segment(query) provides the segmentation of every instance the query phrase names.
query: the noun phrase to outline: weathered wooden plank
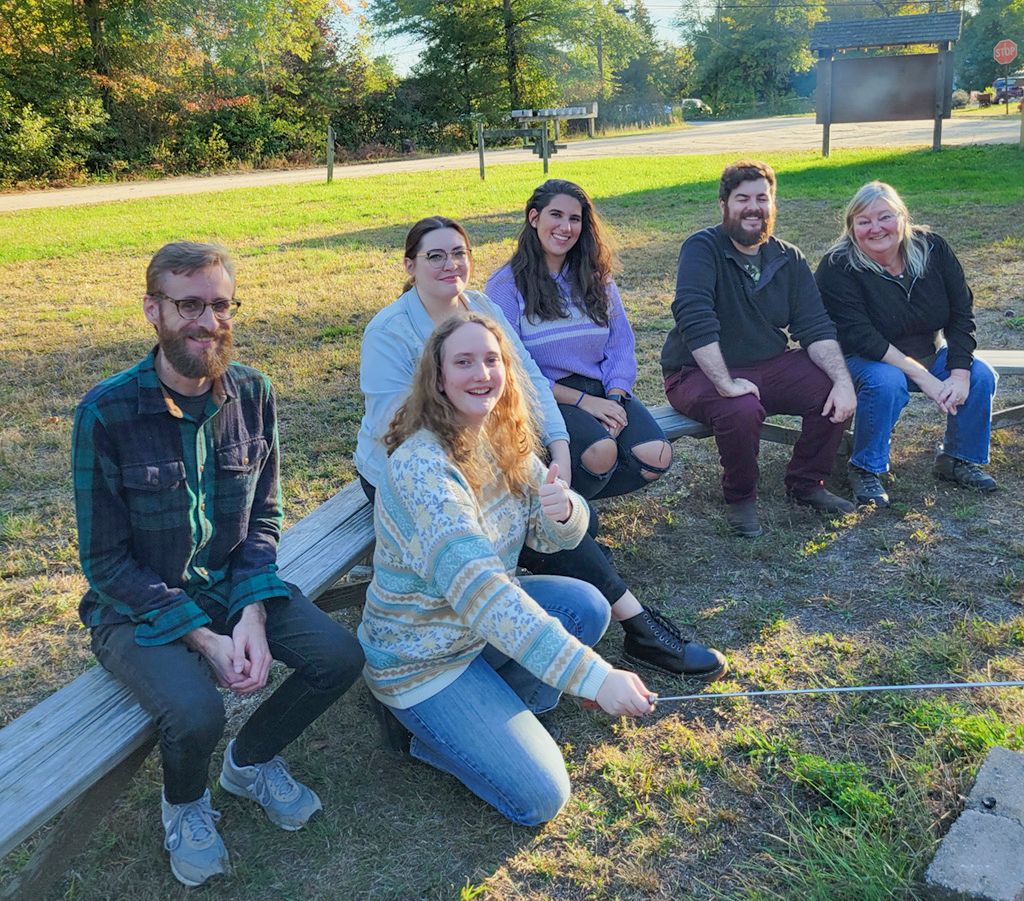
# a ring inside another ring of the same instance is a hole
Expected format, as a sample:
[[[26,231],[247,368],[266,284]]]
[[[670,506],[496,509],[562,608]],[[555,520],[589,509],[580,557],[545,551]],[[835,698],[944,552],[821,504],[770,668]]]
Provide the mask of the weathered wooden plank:
[[[1024,422],[1024,405],[1018,405],[993,413],[991,423],[993,429],[997,429]]]
[[[713,433],[710,427],[687,417],[674,410],[670,405],[662,405],[649,410],[670,441],[674,441],[681,437],[690,437],[698,439],[710,437]],[[801,430],[765,421],[762,425],[761,439],[791,446],[795,445]],[[852,446],[852,435],[847,431],[836,453],[849,456]]]
[[[281,571],[282,576],[295,584],[312,599],[316,598],[354,565],[365,557],[373,543],[372,509],[364,497],[361,507],[346,520],[335,523],[333,528],[320,534],[315,542],[303,548]]]
[[[0,731],[0,857],[5,854],[139,748],[152,743],[155,732],[150,718],[136,703],[126,688],[97,665],[45,700]]]
[[[278,564],[280,568],[290,567],[298,558],[302,556],[325,535],[333,531],[353,517],[361,510],[371,508],[357,480],[348,484],[313,511],[291,526],[282,537],[278,551]]]
[[[32,859],[0,893],[1,899],[23,899],[31,901],[40,897],[55,878],[65,871],[72,858],[84,848],[94,834],[94,825],[103,818],[145,760],[155,742],[153,737],[137,749],[117,767],[100,779],[66,809],[59,822],[36,847]]]
[[[709,426],[684,416],[669,405],[665,404],[650,408],[650,412],[670,441],[674,441],[681,437],[705,438],[712,435],[712,431]]]

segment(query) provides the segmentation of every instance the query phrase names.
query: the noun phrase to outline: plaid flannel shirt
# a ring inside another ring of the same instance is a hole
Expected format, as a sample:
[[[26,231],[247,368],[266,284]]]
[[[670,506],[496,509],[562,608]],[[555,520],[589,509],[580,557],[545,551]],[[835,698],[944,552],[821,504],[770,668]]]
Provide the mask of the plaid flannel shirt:
[[[202,416],[197,420],[182,412],[157,377],[154,350],[144,361],[94,386],[77,407],[73,432],[72,461],[81,563],[90,587],[80,603],[80,616],[86,625],[135,622],[138,645],[164,645],[211,621],[211,611],[233,619],[247,604],[288,596],[289,590],[277,574],[276,555],[283,517],[279,481],[279,448],[274,394],[268,376],[235,363],[214,384]]]

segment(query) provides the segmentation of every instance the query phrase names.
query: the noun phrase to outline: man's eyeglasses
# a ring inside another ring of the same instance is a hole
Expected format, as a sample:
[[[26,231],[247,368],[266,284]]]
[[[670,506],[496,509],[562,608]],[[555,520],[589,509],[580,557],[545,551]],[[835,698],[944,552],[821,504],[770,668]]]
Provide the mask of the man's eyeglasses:
[[[437,270],[443,269],[446,264],[450,260],[453,266],[461,266],[467,263],[470,257],[469,249],[459,248],[449,252],[441,250],[433,250],[416,254],[419,257],[423,257],[431,268]]]
[[[149,296],[166,300],[174,304],[180,316],[185,320],[194,321],[200,319],[204,314],[206,307],[210,307],[215,318],[220,321],[226,321],[232,319],[236,314],[241,305],[241,301],[236,299],[220,299],[210,302],[206,302],[196,298],[175,299],[159,292],[153,292]]]

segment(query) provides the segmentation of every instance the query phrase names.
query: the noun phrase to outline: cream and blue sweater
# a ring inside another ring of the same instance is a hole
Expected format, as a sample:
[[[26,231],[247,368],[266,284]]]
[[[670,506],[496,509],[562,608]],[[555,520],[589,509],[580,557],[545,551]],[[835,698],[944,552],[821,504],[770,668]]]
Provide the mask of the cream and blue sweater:
[[[373,695],[388,705],[402,710],[423,701],[453,682],[489,642],[544,682],[570,694],[594,699],[612,666],[570,634],[519,587],[514,575],[517,558],[524,542],[544,554],[576,546],[585,534],[589,515],[585,500],[572,493],[573,511],[567,523],[559,524],[542,514],[537,488],[545,476],[545,466],[535,457],[533,485],[523,494],[513,494],[498,480],[476,495],[432,432],[420,431],[404,442],[389,458],[385,478],[378,484],[374,511],[376,538],[374,569],[358,634],[366,656],[365,676]]]

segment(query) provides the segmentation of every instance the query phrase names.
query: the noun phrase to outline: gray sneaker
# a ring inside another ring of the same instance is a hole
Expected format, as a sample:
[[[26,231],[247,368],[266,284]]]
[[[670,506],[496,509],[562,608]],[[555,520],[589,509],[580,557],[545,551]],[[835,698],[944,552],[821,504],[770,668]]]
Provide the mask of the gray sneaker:
[[[221,816],[219,812],[212,809],[210,792],[208,788],[198,800],[183,804],[169,804],[162,793],[161,805],[162,819],[165,830],[164,846],[170,853],[170,865],[173,875],[183,884],[190,887],[200,886],[211,877],[230,872],[228,853],[215,827]]]
[[[284,830],[295,831],[303,827],[314,813],[322,809],[321,800],[315,792],[292,777],[284,760],[278,756],[265,763],[242,767],[236,766],[233,760],[234,739],[226,749],[219,782],[222,788],[235,795],[254,800],[262,806],[270,820]]]

